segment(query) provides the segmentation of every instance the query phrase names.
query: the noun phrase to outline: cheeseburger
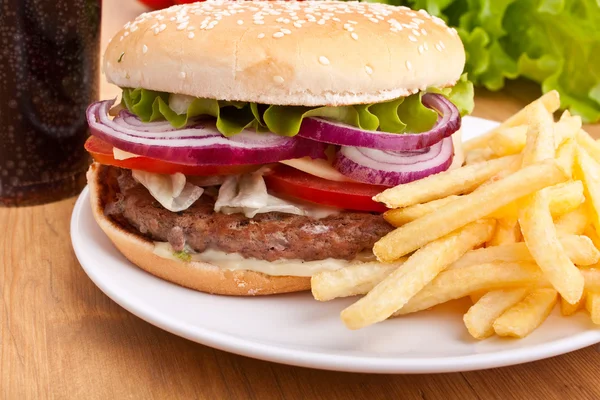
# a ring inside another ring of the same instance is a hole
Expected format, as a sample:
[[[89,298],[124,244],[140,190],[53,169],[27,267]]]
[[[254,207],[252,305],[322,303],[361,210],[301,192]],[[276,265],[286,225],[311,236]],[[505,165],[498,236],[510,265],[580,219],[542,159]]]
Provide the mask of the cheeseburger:
[[[118,32],[105,51],[103,68],[108,81],[122,88],[122,101],[106,100],[89,105],[87,116],[92,135],[85,145],[95,160],[88,173],[92,207],[97,222],[123,255],[137,266],[161,278],[199,291],[231,295],[264,295],[310,289],[310,277],[320,271],[342,268],[353,263],[373,262],[372,245],[393,229],[382,217],[385,207],[371,199],[385,188],[405,183],[460,165],[460,117],[472,107],[472,87],[462,74],[465,60],[464,48],[455,30],[425,12],[378,4],[351,2],[211,1],[178,6],[141,15]]]

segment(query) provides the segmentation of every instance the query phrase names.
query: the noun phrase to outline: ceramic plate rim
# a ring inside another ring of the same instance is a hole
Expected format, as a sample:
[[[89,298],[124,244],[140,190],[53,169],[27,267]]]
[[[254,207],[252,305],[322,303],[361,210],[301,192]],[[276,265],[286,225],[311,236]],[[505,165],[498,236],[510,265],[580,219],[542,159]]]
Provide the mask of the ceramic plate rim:
[[[392,358],[323,354],[256,342],[250,339],[246,340],[229,334],[182,322],[175,318],[153,309],[143,303],[143,299],[132,297],[130,293],[118,291],[118,286],[112,286],[103,280],[91,265],[94,262],[87,259],[78,225],[83,212],[91,212],[89,206],[89,190],[87,186],[76,201],[71,220],[71,238],[75,253],[83,269],[97,287],[120,306],[149,323],[167,331],[195,342],[225,351],[262,360],[304,367],[351,372],[384,373],[429,373],[456,372],[499,367],[540,360],[580,349],[600,342],[600,330],[585,330],[574,335],[545,343],[488,354],[467,355],[431,358],[416,358],[412,357]],[[469,119],[484,121],[488,124],[492,121],[474,117]],[[166,285],[175,285],[157,278],[152,277]]]

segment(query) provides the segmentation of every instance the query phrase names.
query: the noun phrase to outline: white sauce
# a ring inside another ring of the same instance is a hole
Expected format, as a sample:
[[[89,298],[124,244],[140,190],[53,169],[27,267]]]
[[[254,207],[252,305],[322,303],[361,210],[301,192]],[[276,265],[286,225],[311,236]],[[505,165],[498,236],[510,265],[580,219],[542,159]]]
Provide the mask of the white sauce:
[[[352,265],[370,263],[379,264],[372,253],[366,253],[362,254],[355,260],[351,261],[328,258],[324,260],[314,261],[290,260],[279,260],[271,262],[252,258],[245,258],[236,253],[229,253],[213,250],[208,250],[202,253],[191,254],[191,260],[213,264],[221,268],[234,271],[239,270],[246,270],[258,272],[273,276],[287,276],[310,277],[320,272],[325,271],[337,270]],[[171,245],[166,242],[154,242],[155,246],[153,252],[160,257],[173,260],[180,261],[173,253]]]

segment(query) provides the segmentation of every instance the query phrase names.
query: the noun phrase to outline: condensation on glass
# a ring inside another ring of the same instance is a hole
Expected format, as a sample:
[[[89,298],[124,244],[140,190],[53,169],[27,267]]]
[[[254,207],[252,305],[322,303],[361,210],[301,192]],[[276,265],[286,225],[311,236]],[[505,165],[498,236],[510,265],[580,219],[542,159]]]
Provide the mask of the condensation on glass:
[[[96,100],[98,88],[98,66],[101,10],[101,0],[0,0],[0,206],[34,205],[57,200],[77,194],[85,184],[85,172],[90,160],[83,147],[88,134],[85,116],[86,106]]]

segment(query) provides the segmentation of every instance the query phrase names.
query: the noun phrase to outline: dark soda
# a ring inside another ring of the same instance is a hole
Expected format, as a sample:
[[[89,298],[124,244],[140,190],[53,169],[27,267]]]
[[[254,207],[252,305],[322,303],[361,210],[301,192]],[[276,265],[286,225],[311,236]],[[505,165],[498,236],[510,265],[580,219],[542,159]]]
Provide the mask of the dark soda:
[[[57,200],[77,194],[85,184],[85,172],[90,161],[83,147],[88,134],[85,114],[86,106],[97,99],[101,4],[101,0],[0,0],[0,206],[34,205]]]

